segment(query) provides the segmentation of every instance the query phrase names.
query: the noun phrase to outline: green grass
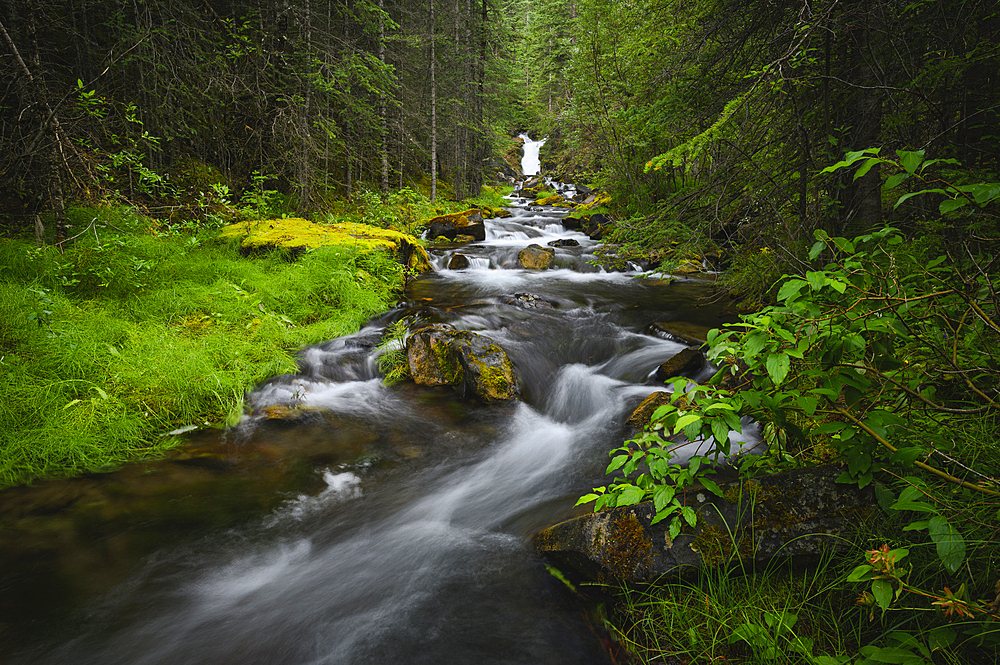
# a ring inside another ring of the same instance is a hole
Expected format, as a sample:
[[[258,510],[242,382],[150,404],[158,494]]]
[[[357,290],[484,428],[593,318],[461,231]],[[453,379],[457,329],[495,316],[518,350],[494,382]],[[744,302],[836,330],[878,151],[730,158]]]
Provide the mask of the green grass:
[[[188,235],[157,236],[147,232],[143,218],[97,209],[94,216],[113,215],[117,230],[98,224],[98,239],[88,234],[63,253],[51,247],[40,250],[21,240],[0,240],[0,488],[36,479],[105,470],[175,445],[177,439],[163,434],[187,424],[223,425],[239,416],[244,393],[260,380],[296,369],[293,352],[306,345],[348,333],[390,305],[401,282],[402,268],[383,252],[360,255],[344,247],[310,251],[293,261],[280,254],[242,258],[235,247]]]

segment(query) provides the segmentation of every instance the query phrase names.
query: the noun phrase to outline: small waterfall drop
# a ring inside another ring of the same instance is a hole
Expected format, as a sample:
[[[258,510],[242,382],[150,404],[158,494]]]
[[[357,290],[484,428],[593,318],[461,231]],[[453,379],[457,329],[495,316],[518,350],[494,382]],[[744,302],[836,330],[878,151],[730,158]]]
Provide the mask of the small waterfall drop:
[[[541,170],[539,152],[542,145],[544,145],[547,139],[542,139],[538,141],[532,140],[525,132],[519,135],[524,141],[523,148],[524,154],[522,158],[522,172],[526,176],[539,174]]]

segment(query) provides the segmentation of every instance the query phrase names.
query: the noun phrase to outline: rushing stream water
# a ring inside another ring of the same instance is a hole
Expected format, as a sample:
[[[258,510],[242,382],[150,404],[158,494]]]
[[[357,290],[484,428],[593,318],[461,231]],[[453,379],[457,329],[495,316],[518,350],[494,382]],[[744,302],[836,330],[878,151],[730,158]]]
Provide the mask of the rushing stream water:
[[[644,332],[651,322],[677,320],[716,326],[722,313],[704,300],[707,285],[693,281],[665,282],[636,279],[635,274],[604,272],[589,263],[595,243],[582,234],[563,229],[560,209],[528,210],[516,200],[512,218],[488,221],[487,241],[435,251],[436,271],[410,281],[403,304],[360,332],[304,351],[299,375],[278,377],[261,386],[247,399],[254,414],[228,433],[201,433],[166,460],[131,466],[121,472],[9,491],[0,497],[0,661],[8,663],[94,664],[353,663],[598,663],[610,661],[578,600],[549,574],[530,546],[531,533],[582,510],[572,508],[576,497],[602,482],[607,451],[622,441],[626,416],[657,384],[650,373],[682,346]],[[406,382],[386,387],[377,374],[374,351],[385,325],[404,316],[482,332],[507,350],[523,383],[523,401],[506,406],[464,402],[449,388],[422,388]],[[538,273],[517,269],[516,254],[525,245],[574,238],[580,245],[557,249],[556,268]],[[457,272],[444,268],[456,250],[469,256],[471,267]],[[284,407],[294,407],[295,418],[278,418]]]

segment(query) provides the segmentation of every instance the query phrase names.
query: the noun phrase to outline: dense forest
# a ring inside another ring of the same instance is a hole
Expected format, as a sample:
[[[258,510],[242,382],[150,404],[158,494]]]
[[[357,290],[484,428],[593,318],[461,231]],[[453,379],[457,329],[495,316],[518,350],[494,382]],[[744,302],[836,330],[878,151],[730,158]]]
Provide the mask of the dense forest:
[[[517,174],[518,134],[543,138],[542,174],[600,190],[608,253],[671,273],[684,264],[715,272],[717,294],[738,295],[742,321],[706,334],[706,357],[719,372],[702,386],[681,379],[640,437],[616,451],[610,484],[589,497],[604,509],[652,499],[679,533],[684,513],[674,486],[704,478],[711,465],[679,471],[661,434],[714,440],[719,454],[746,421],[758,424],[768,450],[744,466],[748,474],[827,464],[844,466],[844,481],[873,488],[884,518],[852,546],[855,559],[824,559],[809,579],[772,571],[733,582],[727,572],[640,593],[619,590],[622,612],[605,623],[641,662],[739,662],[876,663],[996,662],[1000,595],[997,571],[1000,289],[996,266],[1000,252],[1000,9],[986,0],[330,0],[0,0],[0,361],[0,432],[10,437],[0,456],[0,486],[105,469],[173,445],[162,432],[239,418],[242,396],[257,381],[295,368],[286,351],[346,333],[391,305],[408,274],[393,260],[360,254],[306,253],[293,270],[283,256],[247,257],[215,237],[229,222],[293,217],[329,225],[341,217],[416,234],[431,216],[467,208],[481,195],[498,207]],[[92,230],[76,247],[63,243]]]
[[[702,252],[725,241],[777,250],[783,267],[794,266],[817,228],[845,236],[876,228],[884,221],[916,224],[940,203],[932,196],[912,200],[897,210],[881,204],[884,167],[823,173],[847,152],[868,149],[923,151],[927,159],[955,160],[942,177],[956,185],[996,180],[998,145],[998,15],[990,3],[965,1],[875,2],[833,0],[822,2],[515,0],[396,2],[172,2],[128,3],[39,1],[2,4],[2,127],[4,207],[12,224],[60,224],[66,201],[116,199],[167,210],[203,206],[224,195],[237,198],[256,188],[288,196],[289,208],[304,215],[365,189],[383,193],[420,186],[436,197],[439,179],[456,200],[472,194],[500,168],[518,130],[547,135],[547,172],[604,186],[616,197],[618,240],[655,248],[679,236],[700,238]]]
[[[503,141],[497,130],[510,104],[502,100],[506,41],[499,8],[488,2],[380,2],[164,2],[142,3],[76,2],[4,3],[0,10],[3,38],[3,168],[6,209],[19,224],[49,216],[57,226],[67,200],[121,199],[156,210],[154,204],[195,207],[229,192],[236,195],[261,187],[287,195],[290,209],[305,215],[366,186],[385,193],[408,186],[435,171],[457,199],[479,191],[490,156]]]

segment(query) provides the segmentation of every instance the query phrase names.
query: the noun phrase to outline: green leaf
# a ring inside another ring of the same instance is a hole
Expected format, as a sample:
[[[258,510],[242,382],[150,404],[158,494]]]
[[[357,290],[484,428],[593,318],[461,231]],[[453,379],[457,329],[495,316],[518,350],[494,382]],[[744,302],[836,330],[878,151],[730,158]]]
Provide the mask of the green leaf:
[[[809,252],[809,258],[811,261],[816,259],[821,253],[826,246],[824,242],[820,241],[816,241],[811,248]]]
[[[723,492],[719,486],[713,481],[707,478],[700,478],[700,482],[704,487],[706,489],[714,494],[719,497],[723,497]]]
[[[617,504],[618,506],[631,505],[637,504],[641,502],[645,494],[643,489],[633,486],[628,486],[620,493]]]
[[[607,468],[605,474],[610,473],[619,468],[627,461],[631,458],[627,455],[618,455],[612,459]]]
[[[921,521],[915,521],[906,526],[901,530],[905,531],[910,531],[925,530],[929,528],[929,520],[923,520]]]
[[[910,198],[920,195],[929,193],[946,194],[945,190],[937,188],[938,189],[928,189],[907,193],[899,198],[894,206],[894,209],[898,208],[901,204]]]
[[[812,417],[815,413],[819,401],[813,396],[806,394],[800,394],[797,398],[797,404],[808,416]]]
[[[809,282],[801,279],[792,279],[783,283],[779,290],[778,296],[777,297],[779,301],[786,301],[799,294],[800,290]]]
[[[729,440],[729,428],[724,421],[716,419],[712,421],[711,426],[713,436],[717,444],[725,445]]]
[[[600,495],[591,493],[580,497],[574,505],[577,506],[588,503],[594,501],[599,498]]]
[[[879,164],[882,160],[875,158],[870,158],[854,173],[853,180],[855,181],[865,176],[875,165]]]
[[[653,492],[653,499],[656,512],[659,513],[672,503],[676,492],[676,487],[669,485],[658,485]]]
[[[935,542],[938,555],[946,569],[951,573],[955,573],[964,561],[966,546],[964,539],[954,526],[949,523],[944,516],[937,515],[929,520],[929,532],[931,539]]]
[[[696,525],[697,521],[697,515],[691,507],[687,506],[682,506],[681,513],[684,519],[692,529]]]
[[[942,201],[939,207],[939,212],[942,214],[946,214],[962,207],[969,203],[968,199],[964,197],[960,197],[956,199],[949,199]]]
[[[917,151],[911,151],[897,150],[896,153],[900,160],[900,164],[908,174],[915,174],[918,168],[923,161],[925,156],[925,151],[921,150]]]
[[[868,581],[870,578],[870,573],[873,569],[872,565],[865,564],[857,566],[849,575],[847,579],[848,582],[855,582]]]
[[[700,421],[702,417],[700,414],[689,413],[680,417],[675,424],[673,433],[676,434],[686,427],[688,425]]]
[[[884,579],[877,579],[872,581],[872,592],[877,604],[883,611],[887,610],[892,598],[892,587],[889,581]]]
[[[783,382],[789,371],[790,367],[790,360],[789,356],[783,353],[771,354],[766,358],[765,366],[768,374],[774,384],[779,385]]]
[[[808,271],[806,277],[811,289],[814,291],[819,291],[827,282],[827,277],[825,273],[820,271]]]
[[[900,448],[891,455],[890,460],[903,466],[912,466],[915,461],[927,453],[922,447],[908,447]]]
[[[901,184],[908,179],[910,175],[906,173],[901,173],[888,177],[884,185],[885,190],[892,189],[896,187]]]
[[[682,526],[681,521],[675,517],[671,523],[668,532],[671,540],[674,540],[679,534]]]
[[[928,638],[928,644],[932,651],[947,648],[954,642],[957,637],[957,632],[948,626],[939,626],[930,631]]]

